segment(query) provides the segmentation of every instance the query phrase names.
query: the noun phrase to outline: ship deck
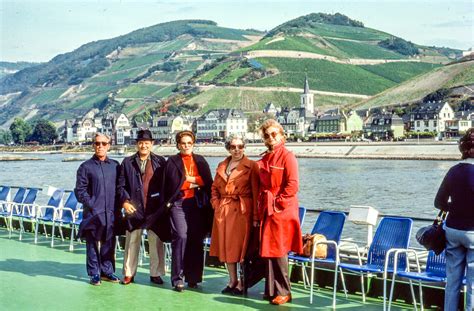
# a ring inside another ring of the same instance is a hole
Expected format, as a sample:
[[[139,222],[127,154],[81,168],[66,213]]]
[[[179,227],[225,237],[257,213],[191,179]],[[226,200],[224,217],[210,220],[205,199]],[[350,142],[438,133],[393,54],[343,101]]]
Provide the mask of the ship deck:
[[[26,233],[20,242],[18,238],[18,231],[14,231],[12,238],[8,238],[8,231],[4,228],[0,228],[0,303],[2,310],[97,310],[101,309],[112,310],[178,310],[273,310],[277,309],[286,310],[330,310],[332,303],[332,290],[316,288],[313,304],[309,304],[309,289],[305,289],[302,283],[292,283],[293,302],[280,306],[273,306],[262,299],[263,289],[263,281],[250,289],[247,297],[223,295],[219,291],[226,286],[227,279],[226,270],[207,266],[204,273],[204,281],[199,288],[194,290],[188,289],[181,293],[171,290],[169,275],[164,277],[165,285],[153,285],[149,282],[147,260],[139,269],[134,283],[127,286],[105,282],[100,286],[89,285],[85,269],[85,244],[77,244],[73,252],[68,251],[69,241],[62,242],[58,239],[54,248],[50,248],[50,239],[40,235],[38,244],[34,245],[32,233]],[[342,292],[337,294],[337,309],[346,310],[382,310],[382,299],[367,298],[367,303],[362,303],[361,295],[350,295],[347,299]],[[412,310],[413,306],[397,302],[392,305],[392,310]],[[122,252],[117,252],[117,275],[121,276],[122,260]]]

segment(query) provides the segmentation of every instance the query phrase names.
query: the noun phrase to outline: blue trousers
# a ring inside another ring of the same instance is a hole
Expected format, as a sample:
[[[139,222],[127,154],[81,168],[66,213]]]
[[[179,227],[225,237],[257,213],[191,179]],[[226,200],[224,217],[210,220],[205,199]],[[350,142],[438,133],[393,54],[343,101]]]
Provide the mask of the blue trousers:
[[[198,283],[202,282],[202,278],[204,265],[204,255],[203,246],[204,232],[203,213],[201,209],[196,206],[194,198],[190,199],[176,201],[170,211],[171,223],[172,240],[171,244],[172,248],[172,265],[171,278],[172,286],[183,285],[185,281],[189,283]]]
[[[96,274],[103,275],[114,273],[115,267],[115,260],[114,256],[115,252],[115,237],[108,240],[102,241],[98,241],[91,237],[86,237],[86,260],[87,272],[89,276],[96,275]]]
[[[446,267],[447,277],[447,281],[445,289],[444,311],[457,311],[462,283],[465,274],[466,276],[467,293],[465,310],[471,311],[474,304],[473,298],[474,272],[474,231],[465,231],[453,229],[445,226],[447,243],[446,252],[446,258],[447,262]]]

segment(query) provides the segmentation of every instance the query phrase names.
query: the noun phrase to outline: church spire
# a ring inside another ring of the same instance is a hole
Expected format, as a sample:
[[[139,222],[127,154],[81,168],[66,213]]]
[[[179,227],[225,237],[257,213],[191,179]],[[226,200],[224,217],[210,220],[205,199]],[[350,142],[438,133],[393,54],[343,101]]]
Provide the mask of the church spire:
[[[304,94],[308,94],[310,93],[309,88],[309,84],[308,82],[307,75],[305,75],[305,81],[304,90]]]

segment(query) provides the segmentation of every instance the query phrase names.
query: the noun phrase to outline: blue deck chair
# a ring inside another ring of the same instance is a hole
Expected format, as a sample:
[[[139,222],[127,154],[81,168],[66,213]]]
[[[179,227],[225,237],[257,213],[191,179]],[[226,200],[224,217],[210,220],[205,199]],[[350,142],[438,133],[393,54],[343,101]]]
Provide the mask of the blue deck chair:
[[[438,255],[436,255],[433,251],[429,251],[426,266],[424,271],[421,272],[418,254],[415,250],[408,250],[406,251],[400,251],[396,254],[405,253],[413,253],[416,261],[417,271],[399,271],[395,270],[394,275],[400,278],[409,280],[411,292],[415,310],[417,310],[417,304],[414,292],[412,281],[418,281],[421,311],[423,308],[423,298],[422,283],[446,283],[446,260],[445,251]],[[390,309],[393,293],[393,285],[390,294],[388,308]],[[397,255],[395,266],[397,266],[398,258]]]
[[[301,229],[303,226],[307,210],[305,207],[300,206],[299,209],[299,218]]]
[[[335,300],[337,279],[338,275],[339,255],[339,245],[344,225],[347,216],[342,212],[328,211],[322,211],[319,215],[313,228],[310,234],[321,234],[325,236],[327,240],[327,257],[324,259],[315,258],[315,252],[309,257],[302,256],[295,254],[289,254],[289,259],[294,261],[296,264],[301,263],[303,266],[311,262],[310,293],[310,303],[312,304],[313,297],[314,277],[315,264],[334,264],[334,278],[333,295]],[[303,277],[306,284],[306,270],[304,269]],[[343,282],[344,288],[344,292],[346,293],[345,285]],[[314,246],[314,252],[316,249]]]
[[[74,193],[75,192],[70,192],[70,193],[63,206],[57,209],[57,216],[52,222],[51,247],[54,247],[54,241],[55,235],[54,237],[55,229],[56,225],[58,225],[60,234],[62,241],[64,241],[64,237],[62,227],[65,226],[71,227],[70,244],[69,250],[72,251],[73,249],[74,233],[74,214],[77,209],[78,205],[78,201]]]
[[[13,229],[13,225],[11,221],[11,216],[14,208],[16,208],[16,205],[22,203],[24,199],[26,191],[26,188],[20,187],[15,194],[15,195],[12,201],[7,201],[2,204],[3,206],[1,211],[0,212],[0,216],[3,217],[5,223],[9,232],[9,237],[11,237],[11,232]]]
[[[38,206],[37,211],[36,223],[35,232],[35,237],[34,242],[37,243],[39,230],[39,226],[40,222],[42,223],[44,232],[47,238],[48,237],[47,233],[46,224],[48,222],[52,223],[57,216],[57,210],[61,203],[64,193],[64,189],[56,189],[53,193],[45,206]]]
[[[36,212],[35,207],[35,203],[39,189],[35,188],[28,188],[28,191],[22,203],[15,205],[15,209],[13,209],[12,214],[12,218],[13,216],[18,219],[20,227],[19,239],[21,240],[23,232],[25,232],[24,227],[24,220],[27,219],[33,222],[35,221],[35,214]]]
[[[7,202],[10,198],[11,187],[7,186],[2,186],[1,190],[0,191],[0,215],[6,215],[8,214],[7,207],[8,206]]]
[[[358,256],[358,260],[359,264],[340,263],[341,273],[345,269],[359,274],[361,279],[361,286],[363,301],[365,303],[364,274],[383,274],[383,310],[386,311],[386,287],[387,273],[393,273],[394,269],[394,262],[395,252],[401,249],[406,250],[408,247],[413,222],[411,218],[397,217],[383,217],[377,228],[372,242],[369,248],[367,256],[367,262],[363,264],[359,248],[355,246]],[[398,271],[405,271],[407,266],[407,259],[406,254],[398,254],[399,263],[397,267]]]

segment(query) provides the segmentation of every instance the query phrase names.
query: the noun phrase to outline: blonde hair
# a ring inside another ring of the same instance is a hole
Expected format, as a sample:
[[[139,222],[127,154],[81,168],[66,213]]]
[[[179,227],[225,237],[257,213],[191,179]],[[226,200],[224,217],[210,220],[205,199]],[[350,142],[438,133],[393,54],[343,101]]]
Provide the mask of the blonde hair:
[[[267,129],[271,127],[274,127],[278,129],[280,134],[282,135],[282,141],[285,142],[286,142],[286,138],[283,127],[282,126],[280,123],[273,119],[266,119],[261,125],[259,129],[260,136],[264,139],[264,135],[265,135]]]

